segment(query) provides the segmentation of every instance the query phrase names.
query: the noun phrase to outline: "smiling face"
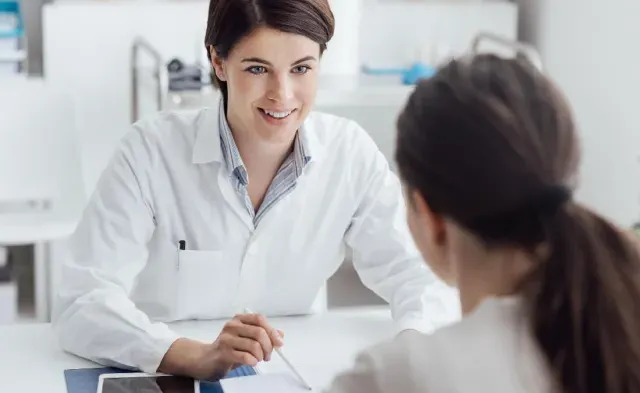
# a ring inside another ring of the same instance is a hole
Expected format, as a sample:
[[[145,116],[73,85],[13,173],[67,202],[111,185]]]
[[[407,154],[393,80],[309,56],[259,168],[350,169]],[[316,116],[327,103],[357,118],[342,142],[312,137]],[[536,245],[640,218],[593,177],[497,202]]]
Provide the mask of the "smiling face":
[[[264,142],[281,144],[291,143],[298,129],[313,106],[317,89],[320,45],[307,37],[301,35],[286,33],[271,28],[258,28],[236,44],[225,59],[219,58],[212,49],[213,66],[219,79],[226,82],[228,91],[227,118],[235,135],[258,138]]]

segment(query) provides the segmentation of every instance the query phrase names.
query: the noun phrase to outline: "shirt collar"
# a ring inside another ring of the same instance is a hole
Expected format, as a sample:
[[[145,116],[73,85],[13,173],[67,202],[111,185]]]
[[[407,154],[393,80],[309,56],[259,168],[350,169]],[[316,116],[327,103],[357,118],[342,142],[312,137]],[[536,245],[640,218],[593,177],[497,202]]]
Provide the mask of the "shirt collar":
[[[220,136],[220,144],[224,159],[229,173],[235,173],[243,184],[248,184],[248,176],[238,149],[227,121],[222,100],[220,100],[218,115],[218,125]]]

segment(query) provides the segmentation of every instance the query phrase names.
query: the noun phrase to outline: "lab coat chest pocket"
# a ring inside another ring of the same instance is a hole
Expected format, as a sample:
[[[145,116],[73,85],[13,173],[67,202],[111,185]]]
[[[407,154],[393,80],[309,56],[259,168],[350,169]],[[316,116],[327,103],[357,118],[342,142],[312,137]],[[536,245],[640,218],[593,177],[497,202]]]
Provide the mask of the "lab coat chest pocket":
[[[232,262],[225,259],[224,251],[211,251],[179,250],[178,257],[177,315],[179,319],[206,319],[224,317],[233,301],[236,292],[237,276],[234,272]]]

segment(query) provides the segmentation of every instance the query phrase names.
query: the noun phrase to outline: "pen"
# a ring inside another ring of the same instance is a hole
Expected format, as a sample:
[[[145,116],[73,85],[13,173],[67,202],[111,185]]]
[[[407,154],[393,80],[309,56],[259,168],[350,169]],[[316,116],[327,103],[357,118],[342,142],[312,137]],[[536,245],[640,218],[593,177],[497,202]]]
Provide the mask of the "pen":
[[[282,359],[289,368],[296,376],[304,386],[307,390],[312,390],[312,387],[310,385],[302,376],[296,369],[293,365],[286,357],[283,353],[281,349],[277,347],[274,348],[274,349]],[[247,314],[255,314],[250,310],[246,308],[245,307],[244,312]]]
[[[186,241],[184,240],[179,240],[178,245],[178,255],[176,259],[176,267],[179,271],[180,269],[180,251],[184,251],[186,248]]]

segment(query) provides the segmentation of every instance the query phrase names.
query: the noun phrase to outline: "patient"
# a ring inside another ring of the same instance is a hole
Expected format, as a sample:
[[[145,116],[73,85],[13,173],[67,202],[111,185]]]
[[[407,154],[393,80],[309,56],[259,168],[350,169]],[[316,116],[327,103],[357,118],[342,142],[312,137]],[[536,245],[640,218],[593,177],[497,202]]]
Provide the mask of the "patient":
[[[579,162],[578,134],[569,107],[556,85],[523,60],[508,60],[487,54],[451,62],[416,88],[398,122],[397,160],[409,206],[408,216],[413,237],[428,264],[440,277],[459,288],[464,319],[427,337],[413,331],[360,354],[354,368],[336,378],[331,393],[420,392],[475,392],[507,393],[530,392],[630,393],[640,391],[640,255],[633,241],[621,230],[573,200],[571,191]]]

